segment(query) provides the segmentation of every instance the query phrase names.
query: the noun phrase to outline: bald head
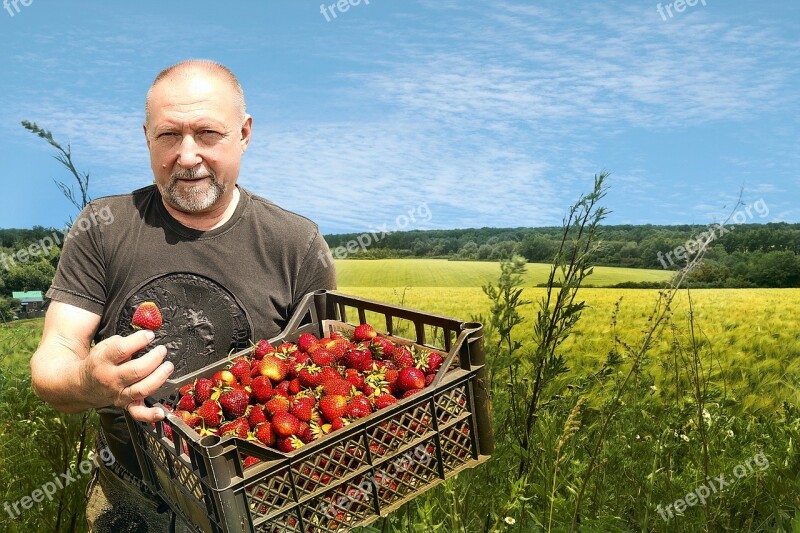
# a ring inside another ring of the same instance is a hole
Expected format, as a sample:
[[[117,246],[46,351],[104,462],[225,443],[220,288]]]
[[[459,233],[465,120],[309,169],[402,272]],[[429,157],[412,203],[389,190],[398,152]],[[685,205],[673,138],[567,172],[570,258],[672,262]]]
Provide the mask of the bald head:
[[[234,101],[241,123],[246,119],[246,108],[243,90],[238,80],[231,70],[222,64],[211,60],[191,59],[174,64],[161,71],[156,77],[147,93],[145,104],[145,124],[149,124],[152,116],[152,95],[157,86],[163,83],[169,83],[177,80],[184,81],[198,75],[203,75],[224,81],[231,88],[231,96]]]

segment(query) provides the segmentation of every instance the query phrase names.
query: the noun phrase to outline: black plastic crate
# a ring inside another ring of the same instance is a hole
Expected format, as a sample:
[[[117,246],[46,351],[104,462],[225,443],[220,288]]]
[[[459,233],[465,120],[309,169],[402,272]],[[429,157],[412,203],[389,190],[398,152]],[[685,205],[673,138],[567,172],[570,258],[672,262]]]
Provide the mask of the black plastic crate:
[[[306,331],[322,338],[334,330],[352,330],[357,324],[369,321],[383,335],[398,343],[413,343],[441,353],[444,361],[432,384],[422,391],[287,454],[233,437],[200,436],[173,414],[154,425],[126,417],[145,482],[185,521],[202,532],[325,532],[344,531],[366,525],[463,470],[487,461],[494,450],[481,325],[328,291],[308,293],[282,333],[269,341],[274,345],[295,340]],[[168,381],[156,394],[145,399],[146,405],[175,405],[181,386],[225,368],[233,357],[251,354],[250,348],[178,379]],[[244,456],[254,456],[262,461],[245,469]],[[171,436],[164,430],[167,425],[171,427]]]

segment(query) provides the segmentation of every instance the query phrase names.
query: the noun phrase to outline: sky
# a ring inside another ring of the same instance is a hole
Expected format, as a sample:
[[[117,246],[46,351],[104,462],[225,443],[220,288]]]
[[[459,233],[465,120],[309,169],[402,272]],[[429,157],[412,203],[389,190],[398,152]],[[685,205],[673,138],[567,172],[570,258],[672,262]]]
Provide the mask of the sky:
[[[344,0],[338,5],[304,0],[220,2],[112,2],[19,0],[0,10],[0,157],[6,170],[0,200],[0,227],[62,226],[77,214],[52,181],[72,179],[54,158],[53,148],[21,127],[21,120],[33,120],[71,148],[77,169],[89,172],[91,197],[129,192],[153,182],[142,128],[144,95],[156,74],[167,65],[189,58],[208,58],[227,64],[240,79],[254,123],[253,139],[242,163],[239,185],[314,220],[325,234],[367,231],[371,228],[430,229],[559,225],[569,205],[591,189],[594,174],[608,170],[608,224],[708,224],[725,219],[740,196],[745,205],[762,200],[769,210],[749,222],[800,221],[800,3],[781,0],[693,0],[693,6],[673,2],[613,1]]]

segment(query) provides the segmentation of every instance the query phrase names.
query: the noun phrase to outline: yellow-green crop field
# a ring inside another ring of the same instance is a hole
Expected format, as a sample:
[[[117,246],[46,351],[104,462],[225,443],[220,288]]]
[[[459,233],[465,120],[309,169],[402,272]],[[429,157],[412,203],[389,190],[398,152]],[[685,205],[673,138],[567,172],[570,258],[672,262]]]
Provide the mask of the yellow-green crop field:
[[[642,362],[641,371],[627,387],[621,385],[630,366],[625,358],[596,380],[609,352],[623,353],[613,336],[632,346],[639,344],[660,292],[653,289],[584,288],[578,294],[589,305],[561,349],[568,369],[552,381],[546,400],[552,402],[550,409],[541,408],[532,428],[532,447],[524,448],[520,442],[520,426],[511,407],[515,388],[505,388],[509,374],[497,346],[487,346],[487,354],[498,354],[493,368],[501,378],[490,384],[496,446],[491,462],[463,472],[405,505],[368,531],[548,531],[566,531],[581,506],[581,531],[800,531],[800,456],[798,452],[800,384],[800,289],[713,289],[678,293],[672,307],[672,319]],[[42,318],[0,325],[0,461],[0,491],[6,501],[16,501],[52,477],[53,466],[72,457],[52,451],[73,449],[76,436],[65,429],[79,427],[79,418],[57,416],[34,396],[23,376],[41,334]],[[337,261],[340,292],[466,320],[489,319],[490,302],[480,286],[496,281],[500,269],[496,263],[414,260]],[[546,280],[549,266],[529,264],[522,297],[533,302],[520,308],[524,322],[513,331],[519,343],[520,372],[530,373],[535,303],[547,293],[536,285]],[[769,463],[708,500],[666,520],[661,514],[667,506],[719,475],[734,472],[758,453]],[[589,283],[598,287],[628,281],[667,281],[669,272],[598,268]],[[44,514],[27,513],[11,524],[11,531],[54,530],[55,501]],[[700,355],[678,361],[687,345],[690,293]],[[700,365],[703,401],[698,405],[690,374]],[[69,509],[82,514],[82,487],[77,483],[68,498],[77,498]],[[582,503],[576,496],[589,471],[593,477]],[[60,444],[55,448],[30,437],[39,433]],[[623,391],[617,405],[611,401],[618,386]],[[80,518],[76,527],[57,530],[84,530]]]
[[[745,410],[752,412],[779,407],[784,400],[798,402],[800,398],[800,289],[710,289],[691,291],[696,321],[709,342],[715,365]],[[612,340],[610,329],[611,317],[616,302],[621,299],[620,310],[617,319],[620,335],[631,343],[637,340],[658,296],[658,290],[588,288],[581,292],[589,307],[576,327],[575,333],[563,346],[572,367],[595,368],[611,348]],[[473,315],[487,315],[489,306],[487,298],[479,287],[354,287],[342,286],[338,290],[349,294],[451,316],[467,320]],[[674,318],[678,323],[686,318],[688,311],[687,299],[684,292],[677,299],[674,309]],[[665,334],[653,354],[654,359],[669,353],[671,337]],[[538,300],[546,293],[544,288],[529,288],[524,291],[526,300]],[[535,314],[533,305],[527,305],[523,314],[528,325]],[[531,330],[522,325],[523,332]]]
[[[352,260],[348,259],[335,261],[340,287],[479,287],[496,280],[500,272],[499,264],[495,262],[469,261],[450,261],[443,259],[404,259]],[[671,276],[671,271],[607,267],[595,267],[594,272],[587,280],[587,284],[599,287],[611,286],[623,282],[666,282]],[[523,284],[532,287],[547,281],[551,265],[538,263],[529,263]]]

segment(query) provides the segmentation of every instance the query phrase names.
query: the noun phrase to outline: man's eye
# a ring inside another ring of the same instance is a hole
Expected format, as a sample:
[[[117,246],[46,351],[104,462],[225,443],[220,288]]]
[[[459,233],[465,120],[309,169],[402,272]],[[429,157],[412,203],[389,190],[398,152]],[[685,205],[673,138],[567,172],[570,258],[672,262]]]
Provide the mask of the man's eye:
[[[219,132],[212,130],[203,130],[198,133],[198,139],[204,142],[214,142],[222,139],[223,135]]]
[[[165,132],[158,135],[157,138],[162,139],[168,139],[177,138],[178,134],[174,132]]]

